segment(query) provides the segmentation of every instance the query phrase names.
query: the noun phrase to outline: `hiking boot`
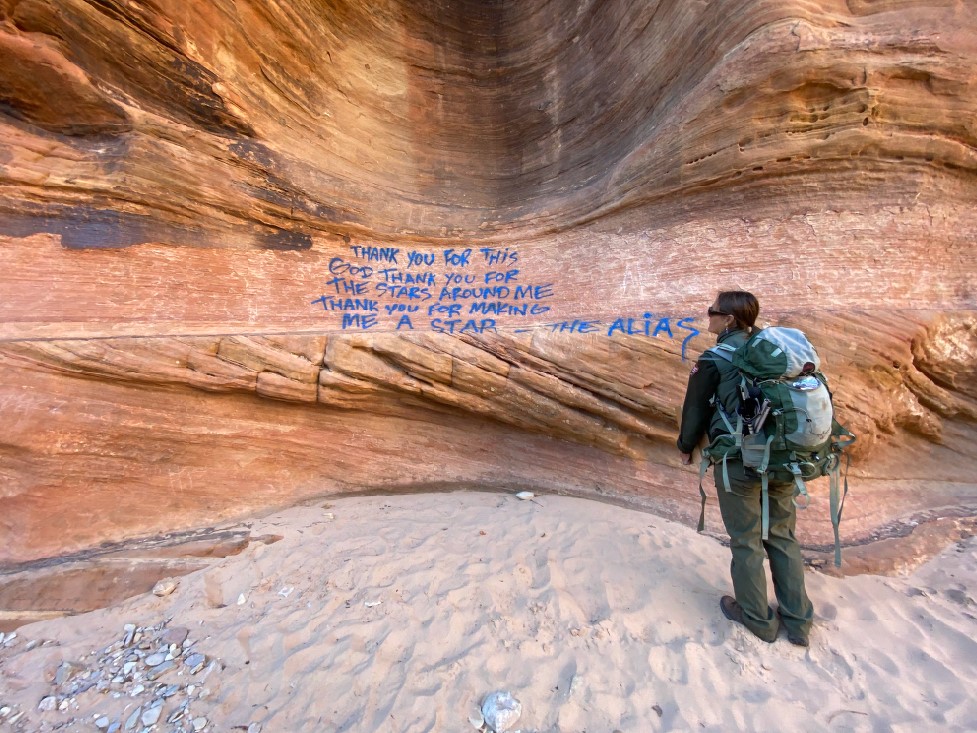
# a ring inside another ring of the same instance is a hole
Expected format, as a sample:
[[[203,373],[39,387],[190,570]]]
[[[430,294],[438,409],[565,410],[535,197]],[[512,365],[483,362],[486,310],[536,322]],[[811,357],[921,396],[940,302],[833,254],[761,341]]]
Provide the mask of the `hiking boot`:
[[[746,625],[743,610],[739,603],[731,596],[726,595],[721,597],[720,604],[722,612],[727,619],[743,625],[756,636],[767,643],[773,643],[776,638],[776,633],[772,639],[766,639],[760,636]]]
[[[789,642],[793,645],[801,647],[809,647],[809,641],[807,637],[802,636],[798,634],[793,634],[789,632],[787,636]]]
[[[787,640],[793,645],[806,648],[809,647],[809,641],[808,637],[795,632],[787,631]],[[783,624],[783,619],[779,609],[777,611],[777,616],[782,626]]]
[[[733,597],[724,594],[720,601],[720,606],[723,613],[726,618],[737,623],[744,624],[744,615],[741,607]]]

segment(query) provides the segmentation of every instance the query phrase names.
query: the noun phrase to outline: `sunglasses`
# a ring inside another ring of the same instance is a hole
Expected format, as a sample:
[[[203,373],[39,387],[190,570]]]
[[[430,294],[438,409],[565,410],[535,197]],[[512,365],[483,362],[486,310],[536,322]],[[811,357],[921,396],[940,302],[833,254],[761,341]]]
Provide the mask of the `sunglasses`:
[[[713,309],[711,306],[707,309],[707,313],[709,317],[716,316],[728,316],[732,314],[721,311]]]

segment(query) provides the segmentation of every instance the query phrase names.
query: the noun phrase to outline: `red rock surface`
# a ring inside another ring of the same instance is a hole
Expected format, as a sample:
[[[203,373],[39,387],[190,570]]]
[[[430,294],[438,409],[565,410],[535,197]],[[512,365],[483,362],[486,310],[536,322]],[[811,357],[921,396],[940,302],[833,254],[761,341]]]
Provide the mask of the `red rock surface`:
[[[820,347],[842,419],[859,433],[844,527],[850,543],[901,531],[916,521],[975,513],[977,332],[974,201],[977,196],[977,21],[965,3],[850,0],[846,2],[483,2],[113,2],[0,0],[0,490],[1,564],[8,565],[144,535],[205,525],[328,494],[458,487],[558,491],[616,500],[682,519],[697,511],[696,477],[678,464],[673,444],[689,361],[711,344],[702,313],[718,288],[747,288],[760,295],[765,320],[803,327]],[[814,485],[815,506],[801,517],[802,540],[813,547],[830,541],[824,486]],[[470,312],[478,297],[449,289],[497,287],[485,301],[527,309],[525,314]],[[332,311],[326,296],[376,300],[377,310]],[[385,306],[418,307],[407,323]],[[434,265],[408,266],[409,252],[433,258]]]

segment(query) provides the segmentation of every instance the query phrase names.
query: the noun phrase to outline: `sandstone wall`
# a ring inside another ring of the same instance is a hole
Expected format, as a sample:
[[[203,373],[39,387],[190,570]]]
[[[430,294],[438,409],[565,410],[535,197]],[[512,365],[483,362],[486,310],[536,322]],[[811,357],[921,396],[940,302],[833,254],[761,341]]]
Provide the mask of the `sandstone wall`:
[[[860,542],[931,518],[974,514],[977,401],[975,71],[977,28],[971,3],[903,0],[665,2],[589,1],[252,2],[165,0],[149,3],[0,0],[0,516],[2,565],[66,553],[107,541],[202,525],[328,494],[463,487],[560,491],[616,500],[682,519],[697,511],[696,477],[678,465],[673,443],[690,361],[711,344],[703,313],[718,288],[745,287],[760,295],[765,320],[803,327],[819,345],[843,421],[858,432],[845,537]],[[802,516],[802,540],[814,546],[829,542],[825,487],[814,485],[815,506]]]

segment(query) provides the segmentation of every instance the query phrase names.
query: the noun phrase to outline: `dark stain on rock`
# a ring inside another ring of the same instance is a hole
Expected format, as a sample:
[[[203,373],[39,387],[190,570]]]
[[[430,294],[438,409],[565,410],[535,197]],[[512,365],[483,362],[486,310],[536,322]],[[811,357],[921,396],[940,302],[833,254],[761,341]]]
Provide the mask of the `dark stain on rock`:
[[[171,242],[200,241],[200,232],[189,228],[170,225],[162,225],[148,216],[86,206],[26,207],[20,204],[21,211],[0,214],[0,235],[20,238],[40,233],[58,234],[65,249],[115,249],[151,242]]]
[[[264,249],[275,250],[309,250],[312,246],[312,240],[310,235],[300,232],[285,230],[277,230],[262,235],[259,241],[259,246]]]
[[[251,139],[241,138],[232,143],[228,146],[228,150],[242,161],[245,161],[266,170],[273,170],[276,166],[276,161],[274,153],[267,147]]]
[[[275,153],[257,141],[242,138],[228,146],[228,151],[235,155],[241,163],[245,165],[253,177],[260,179],[260,183],[245,186],[249,196],[290,211],[288,216],[294,216],[296,210],[316,219],[324,219],[331,222],[338,220],[339,214],[336,209],[311,199],[302,191],[277,173],[282,168]]]

